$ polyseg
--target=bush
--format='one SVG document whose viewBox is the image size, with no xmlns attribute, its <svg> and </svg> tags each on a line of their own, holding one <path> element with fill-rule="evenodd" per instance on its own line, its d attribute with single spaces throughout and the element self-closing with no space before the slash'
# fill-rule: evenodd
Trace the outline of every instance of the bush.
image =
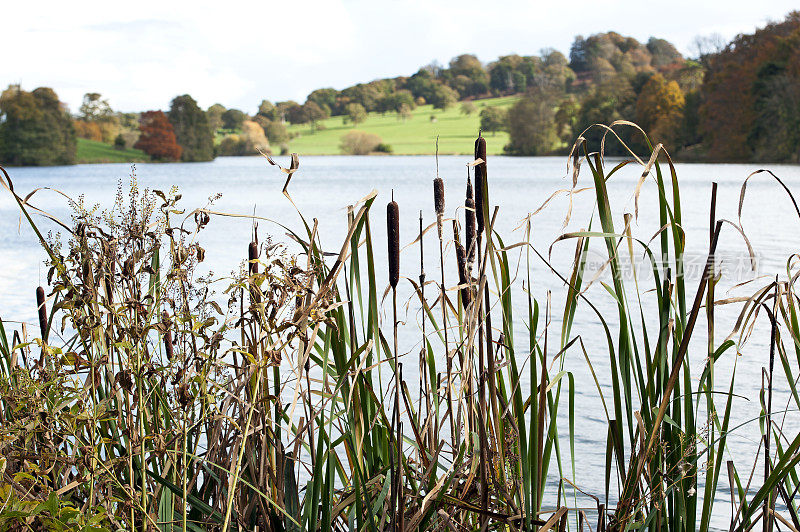
<svg viewBox="0 0 800 532">
<path fill-rule="evenodd" d="M 374 151 L 380 153 L 384 153 L 389 154 L 393 153 L 393 151 L 392 147 L 388 144 L 384 143 L 380 143 L 375 147 Z"/>
<path fill-rule="evenodd" d="M 340 148 L 342 153 L 352 155 L 367 155 L 377 150 L 378 147 L 382 145 L 382 140 L 378 135 L 357 130 L 352 130 L 341 137 L 341 141 Z"/>
<path fill-rule="evenodd" d="M 118 150 L 124 150 L 126 147 L 126 143 L 125 139 L 122 134 L 118 134 L 115 139 L 114 142 L 114 148 Z"/>
</svg>

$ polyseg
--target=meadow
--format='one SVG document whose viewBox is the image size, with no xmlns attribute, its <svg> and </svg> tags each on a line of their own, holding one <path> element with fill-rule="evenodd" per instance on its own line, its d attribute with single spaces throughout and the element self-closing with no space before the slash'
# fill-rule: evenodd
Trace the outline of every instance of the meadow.
<svg viewBox="0 0 800 532">
<path fill-rule="evenodd" d="M 77 147 L 76 162 L 80 164 L 85 163 L 116 163 L 149 162 L 151 158 L 140 150 L 134 149 L 124 149 L 120 150 L 109 144 L 82 138 L 77 138 Z"/>
<path fill-rule="evenodd" d="M 492 165 L 484 137 L 474 141 L 467 189 L 447 190 L 438 176 L 417 192 L 430 198 L 427 220 L 413 237 L 399 235 L 399 216 L 410 216 L 397 201 L 368 193 L 342 213 L 348 231 L 342 240 L 323 243 L 318 218 L 302 212 L 298 229 L 253 215 L 182 206 L 178 190 L 142 190 L 135 184 L 103 213 L 74 204 L 74 216 L 65 222 L 36 209 L 37 192 L 22 196 L 5 170 L 3 185 L 48 255 L 46 285 L 35 289 L 38 324 L 0 323 L 0 528 L 72 530 L 508 530 L 608 530 L 709 531 L 722 488 L 732 530 L 800 530 L 796 495 L 800 486 L 800 434 L 784 429 L 800 408 L 800 330 L 796 256 L 781 257 L 787 270 L 777 278 L 756 278 L 742 299 L 715 293 L 721 274 L 716 259 L 721 233 L 744 234 L 740 223 L 717 219 L 716 186 L 712 186 L 700 275 L 687 277 L 680 179 L 663 146 L 650 144 L 653 153 L 609 162 L 580 136 L 568 160 L 568 192 L 589 194 L 595 207 L 583 230 L 564 232 L 556 241 L 575 251 L 571 267 L 561 272 L 551 265 L 549 251 L 532 245 L 533 218 L 523 219 L 521 235 L 503 235 L 497 229 L 502 206 L 492 202 Z M 757 400 L 758 451 L 741 462 L 730 459 L 729 438 L 742 428 L 730 422 L 741 380 L 736 371 L 740 352 L 756 322 L 770 329 Z M 583 433 L 575 411 L 578 369 L 589 370 L 601 399 L 594 413 L 605 429 L 592 436 L 605 474 L 603 488 L 589 493 L 574 481 L 584 458 L 572 452 Z M 206 254 L 199 238 L 210 224 L 223 224 L 235 217 L 253 221 L 239 271 L 215 280 L 197 274 Z M 641 172 L 634 213 L 617 211 L 607 188 L 626 166 Z M 565 286 L 563 299 L 535 298 L 536 272 L 553 276 Z M 288 202 L 301 159 L 293 155 L 288 166 L 275 168 Z M 402 320 L 398 290 L 409 289 L 421 309 L 417 320 Z M 718 329 L 714 313 L 722 305 L 738 305 L 734 331 Z M 647 286 L 623 274 L 625 259 L 650 273 Z M 798 208 L 790 188 L 773 174 L 762 172 L 751 177 L 768 180 Z M 662 229 L 643 238 L 635 232 L 637 218 L 649 217 Z M 401 353 L 398 340 L 401 329 L 420 339 L 415 350 Z M 61 227 L 65 241 L 41 232 L 40 214 Z M 280 226 L 286 242 L 259 235 L 258 223 Z M 586 266 L 601 252 L 606 277 L 598 278 Z M 641 187 L 655 191 L 655 202 L 638 207 Z M 400 261 L 419 266 L 419 275 L 400 277 Z M 422 242 L 438 251 L 437 260 L 425 263 Z M 458 284 L 445 283 L 445 265 L 454 266 Z M 387 250 L 387 267 L 376 268 L 377 249 Z M 601 340 L 587 350 L 584 336 L 600 331 Z M 739 213 L 746 207 L 747 178 L 742 180 Z M 613 302 L 604 312 L 595 303 L 601 296 Z M 585 310 L 592 322 L 575 318 Z"/>
<path fill-rule="evenodd" d="M 342 153 L 339 146 L 342 135 L 354 129 L 376 134 L 387 144 L 391 146 L 393 154 L 404 155 L 430 154 L 434 152 L 435 140 L 439 136 L 439 154 L 466 154 L 473 139 L 480 128 L 480 111 L 486 107 L 510 108 L 519 96 L 511 96 L 478 100 L 473 102 L 477 110 L 469 115 L 461 113 L 461 101 L 444 110 L 434 109 L 432 105 L 420 105 L 411 112 L 411 117 L 404 121 L 394 112 L 381 113 L 371 112 L 365 122 L 355 125 L 345 122 L 342 116 L 332 117 L 319 122 L 320 128 L 315 131 L 310 124 L 287 126 L 288 132 L 298 135 L 288 143 L 289 151 L 310 155 L 333 155 Z M 485 133 L 490 138 L 489 153 L 494 155 L 503 153 L 503 149 L 509 138 L 507 132 Z"/>
</svg>

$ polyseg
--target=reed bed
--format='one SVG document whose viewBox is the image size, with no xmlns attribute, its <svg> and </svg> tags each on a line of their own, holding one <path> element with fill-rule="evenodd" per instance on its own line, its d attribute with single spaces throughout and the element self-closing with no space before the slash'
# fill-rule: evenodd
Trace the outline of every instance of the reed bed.
<svg viewBox="0 0 800 532">
<path fill-rule="evenodd" d="M 87 211 L 78 204 L 72 222 L 61 222 L 34 207 L 35 195 L 19 196 L 4 169 L 4 184 L 48 255 L 48 286 L 35 289 L 39 326 L 0 324 L 0 530 L 540 530 L 709 530 L 717 491 L 730 485 L 730 530 L 800 530 L 797 511 L 800 435 L 782 431 L 785 414 L 800 409 L 796 385 L 800 355 L 797 255 L 787 258 L 786 273 L 735 301 L 717 300 L 714 290 L 719 281 L 714 258 L 723 222 L 716 219 L 716 187 L 709 210 L 708 258 L 698 283 L 686 281 L 679 181 L 667 151 L 653 147 L 649 160 L 634 155 L 609 169 L 601 150 L 579 137 L 569 158 L 573 194 L 584 176 L 596 210 L 588 230 L 564 233 L 558 242 L 575 247 L 572 269 L 559 273 L 531 243 L 531 216 L 525 221 L 523 240 L 509 245 L 495 229 L 500 210 L 492 204 L 485 138 L 477 138 L 466 193 L 452 217 L 447 219 L 444 184 L 437 174 L 433 184 L 433 223 L 415 235 L 400 235 L 401 204 L 387 202 L 388 273 L 376 272 L 373 235 L 375 192 L 348 208 L 348 233 L 334 253 L 321 243 L 317 223 L 300 215 L 300 232 L 284 226 L 298 252 L 270 239 L 259 240 L 256 221 L 240 274 L 230 278 L 221 298 L 213 293 L 215 282 L 197 274 L 206 252 L 199 244 L 203 228 L 231 216 L 208 207 L 182 211 L 177 191 L 141 191 L 135 185 L 106 212 Z M 714 366 L 736 355 L 749 330 L 764 319 L 771 329 L 770 351 L 765 356 L 759 454 L 748 464 L 727 460 L 737 375 L 721 383 Z M 605 491 L 587 494 L 576 482 L 575 370 L 578 364 L 591 371 L 602 400 L 606 431 L 595 444 L 604 450 Z M 627 165 L 641 165 L 642 185 L 656 187 L 659 232 L 650 243 L 632 237 L 631 222 L 638 214 L 614 213 L 606 182 Z M 421 312 L 418 383 L 405 380 L 398 336 L 397 312 L 397 286 L 409 282 Z M 533 298 L 533 264 L 544 265 L 567 286 L 563 302 Z M 607 350 L 588 353 L 574 319 L 579 307 L 593 313 Z M 625 255 L 643 254 L 652 272 L 652 286 L 633 285 L 620 273 Z M 587 292 L 586 264 L 590 246 L 604 250 L 608 282 Z M 713 309 L 723 304 L 740 305 L 735 330 L 716 334 Z M 421 248 L 427 237 L 439 240 L 439 272 L 428 277 Z M 772 405 L 773 379 L 789 387 L 791 404 L 784 409 Z M 401 277 L 400 262 L 409 260 L 420 246 L 419 280 Z M 41 233 L 38 216 L 48 217 L 68 238 L 62 243 Z M 456 257 L 458 286 L 445 285 L 446 256 Z M 612 297 L 616 313 L 602 314 L 592 299 Z M 707 345 L 689 345 L 705 316 Z M 628 122 L 602 126 L 610 137 Z M 295 155 L 283 193 L 300 164 Z M 595 371 L 597 358 L 606 360 L 608 371 Z M 525 284 L 514 281 L 518 266 Z"/>
</svg>

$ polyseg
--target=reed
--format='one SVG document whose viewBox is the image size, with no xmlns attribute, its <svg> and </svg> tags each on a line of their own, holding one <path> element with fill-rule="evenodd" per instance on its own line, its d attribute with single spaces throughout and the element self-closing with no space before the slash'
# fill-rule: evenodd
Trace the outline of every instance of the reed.
<svg viewBox="0 0 800 532">
<path fill-rule="evenodd" d="M 800 481 L 800 436 L 783 430 L 785 416 L 800 410 L 796 383 L 800 361 L 796 258 L 788 258 L 786 274 L 733 301 L 717 301 L 714 290 L 722 274 L 714 260 L 724 223 L 716 218 L 716 186 L 709 211 L 708 256 L 700 280 L 686 279 L 679 180 L 669 155 L 657 144 L 648 160 L 635 156 L 608 169 L 601 154 L 579 137 L 568 160 L 577 181 L 583 166 L 596 213 L 588 230 L 565 232 L 552 246 L 575 245 L 572 267 L 561 273 L 531 244 L 532 218 L 523 223 L 521 241 L 509 242 L 496 230 L 499 208 L 490 204 L 484 137 L 475 142 L 474 187 L 468 178 L 463 237 L 455 215 L 446 238 L 445 186 L 438 174 L 432 183 L 441 266 L 439 280 L 427 281 L 422 249 L 426 233 L 420 212 L 418 241 L 421 264 L 418 281 L 400 276 L 401 234 L 397 201 L 386 204 L 388 279 L 378 273 L 371 222 L 374 193 L 347 209 L 348 234 L 335 254 L 321 242 L 319 226 L 299 213 L 298 231 L 282 226 L 299 250 L 253 235 L 237 274 L 211 284 L 197 273 L 206 253 L 199 244 L 203 229 L 230 216 L 208 206 L 184 213 L 177 190 L 141 192 L 137 184 L 101 218 L 77 208 L 72 225 L 57 221 L 68 240 L 61 246 L 42 235 L 34 195 L 20 197 L 3 169 L 5 189 L 46 250 L 49 285 L 36 290 L 41 359 L 33 360 L 27 326 L 0 325 L 0 529 L 119 530 L 566 530 L 710 530 L 723 467 L 730 490 L 732 530 L 800 529 L 796 502 Z M 737 389 L 736 361 L 754 325 L 771 327 L 758 424 L 762 445 L 750 464 L 728 461 Z M 576 371 L 589 371 L 602 401 L 596 412 L 606 429 L 596 443 L 604 452 L 605 490 L 589 494 L 577 481 L 576 438 L 583 433 L 576 410 Z M 626 166 L 637 164 L 658 198 L 650 208 L 662 230 L 650 242 L 636 238 L 634 216 L 616 212 L 606 185 Z M 420 306 L 419 379 L 404 379 L 399 329 L 416 322 L 398 320 L 397 291 L 407 282 Z M 535 266 L 543 266 L 567 288 L 564 300 L 534 298 Z M 622 276 L 624 256 L 646 256 L 651 285 Z M 585 276 L 590 249 L 604 252 L 608 277 L 596 283 Z M 739 305 L 734 331 L 715 331 L 715 307 Z M 381 292 L 391 295 L 391 334 L 381 317 Z M 458 285 L 446 286 L 446 256 L 454 254 Z M 705 317 L 707 338 L 701 350 L 691 343 Z M 587 349 L 583 339 L 599 332 L 605 350 Z M 734 370 L 724 381 L 715 366 L 729 359 Z M 775 405 L 778 389 L 788 390 L 788 406 Z M 436 301 L 426 300 L 425 286 L 438 284 Z M 599 298 L 610 298 L 612 313 L 599 311 Z M 592 328 L 575 318 L 580 311 L 592 315 Z M 603 130 L 609 135 L 629 124 L 615 124 Z M 286 173 L 300 171 L 296 155 Z M 744 204 L 747 179 L 741 189 L 740 212 Z M 210 295 L 222 282 L 221 298 Z M 753 474 L 760 459 L 764 473 Z"/>
</svg>

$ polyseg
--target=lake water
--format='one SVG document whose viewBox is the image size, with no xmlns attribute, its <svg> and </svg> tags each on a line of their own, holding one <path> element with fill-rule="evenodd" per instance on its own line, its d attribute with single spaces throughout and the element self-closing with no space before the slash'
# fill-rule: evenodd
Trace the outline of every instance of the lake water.
<svg viewBox="0 0 800 532">
<path fill-rule="evenodd" d="M 408 157 L 303 157 L 288 189 L 294 202 L 307 219 L 318 218 L 324 247 L 337 252 L 346 231 L 346 208 L 374 189 L 379 193 L 371 216 L 379 282 L 386 286 L 385 205 L 393 193 L 401 211 L 401 247 L 417 238 L 420 209 L 426 226 L 435 221 L 431 184 L 437 170 L 432 156 Z M 300 229 L 300 221 L 293 205 L 280 193 L 286 176 L 259 157 L 221 158 L 209 163 L 137 164 L 136 173 L 140 188 L 167 190 L 175 184 L 183 195 L 181 202 L 188 209 L 205 206 L 210 196 L 222 193 L 213 210 L 242 214 L 255 214 Z M 797 251 L 800 221 L 789 198 L 772 178 L 762 173 L 749 181 L 741 222 L 759 258 L 757 273 L 748 272 L 747 251 L 740 236 L 725 226 L 717 251 L 724 275 L 716 295 L 721 298 L 746 292 L 724 292 L 739 282 L 757 278 L 746 291 L 769 282 L 769 277 L 785 271 L 789 255 Z M 565 158 L 520 158 L 492 157 L 489 162 L 490 202 L 500 206 L 496 227 L 507 246 L 524 238 L 519 223 L 557 190 L 570 187 Z M 687 272 L 687 298 L 692 299 L 708 245 L 708 210 L 712 181 L 719 182 L 717 216 L 736 222 L 741 183 L 760 165 L 718 164 L 678 164 L 688 262 L 700 266 Z M 34 288 L 45 281 L 44 255 L 7 193 L 0 197 L 0 315 L 5 321 L 36 321 Z M 602 498 L 606 425 L 597 390 L 581 355 L 571 353 L 566 367 L 576 375 L 578 486 Z M 131 168 L 127 165 L 80 165 L 54 168 L 13 168 L 9 170 L 16 190 L 23 195 L 37 187 L 53 187 L 74 198 L 84 196 L 85 204 L 111 205 L 121 180 L 125 192 Z M 544 255 L 551 253 L 553 266 L 566 273 L 574 251 L 574 240 L 551 245 L 561 233 L 588 227 L 593 213 L 593 192 L 587 191 L 575 196 L 570 224 L 562 228 L 569 205 L 567 195 L 560 195 L 532 219 L 533 243 Z M 248 219 L 215 218 L 200 238 L 207 253 L 204 266 L 220 275 L 239 269 L 250 239 L 251 223 Z M 735 420 L 744 421 L 757 416 L 762 367 L 768 363 L 768 328 L 761 326 L 741 349 L 737 371 L 737 391 L 746 398 L 734 401 Z M 445 182 L 447 216 L 464 215 L 457 207 L 463 204 L 468 157 L 447 156 L 439 158 L 439 171 Z M 573 332 L 581 334 L 604 387 L 608 385 L 602 374 L 608 367 L 605 340 L 596 319 L 584 307 L 576 316 Z M 623 225 L 623 212 L 634 213 L 634 189 L 641 170 L 631 165 L 607 181 L 618 231 Z M 553 316 L 561 316 L 565 291 L 562 283 L 535 257 L 531 265 L 532 292 L 543 308 L 548 290 L 552 292 Z M 634 235 L 648 242 L 659 228 L 655 185 L 652 179 L 645 184 L 639 202 L 639 217 L 632 227 Z M 401 337 L 402 352 L 417 353 L 419 309 L 407 302 L 410 283 L 401 283 L 402 319 L 410 323 Z M 734 457 L 746 460 L 740 467 L 748 471 L 760 437 L 756 423 L 750 423 L 729 439 Z M 45 189 L 32 198 L 33 204 L 66 220 L 70 212 L 63 197 Z M 436 230 L 425 235 L 426 268 L 429 280 L 439 276 Z M 607 317 L 615 317 L 614 302 L 598 282 L 586 293 Z M 419 251 L 415 244 L 402 253 L 401 274 L 416 280 L 419 274 Z M 800 166 L 768 166 L 795 192 L 800 192 Z M 726 529 L 729 503 L 726 481 L 721 478 L 715 523 Z M 289 243 L 282 227 L 261 220 L 258 234 Z M 732 325 L 733 311 L 718 310 L 717 338 L 723 338 Z M 522 247 L 510 252 L 519 280 L 527 277 Z M 604 243 L 594 242 L 590 270 L 603 264 Z M 690 349 L 695 361 L 702 361 L 706 341 L 700 333 Z M 447 287 L 457 285 L 452 251 L 446 265 Z M 776 382 L 776 404 L 786 407 L 786 381 Z M 800 425 L 797 411 L 786 414 L 785 429 L 794 433 Z M 729 371 L 732 355 L 720 363 L 717 383 L 726 383 L 726 367 Z M 405 363 L 407 380 L 414 383 L 415 353 Z M 519 345 L 528 345 L 522 320 L 515 324 Z M 591 186 L 591 176 L 585 164 L 577 186 Z M 523 300 L 515 301 L 520 319 L 525 313 Z M 705 331 L 705 320 L 701 317 L 696 328 Z M 558 331 L 558 319 L 553 319 L 553 330 Z M 384 317 L 388 331 L 392 320 Z"/>
</svg>

